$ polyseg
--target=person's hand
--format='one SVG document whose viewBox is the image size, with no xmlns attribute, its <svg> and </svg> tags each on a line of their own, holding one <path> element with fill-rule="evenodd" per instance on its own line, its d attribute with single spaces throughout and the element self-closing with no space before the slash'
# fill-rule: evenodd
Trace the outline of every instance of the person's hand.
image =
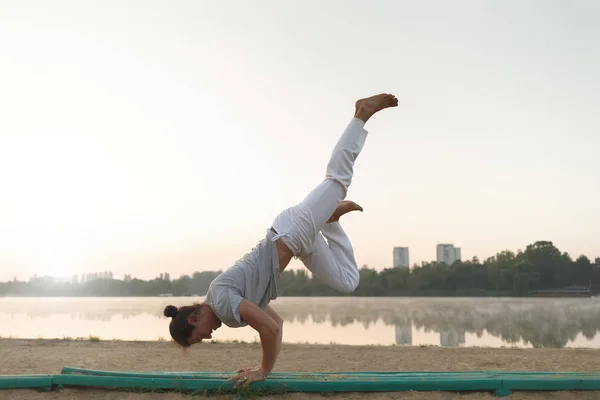
<svg viewBox="0 0 600 400">
<path fill-rule="evenodd" d="M 240 369 L 235 372 L 239 374 L 241 373 L 246 372 L 247 372 L 253 369 L 259 369 L 260 367 L 261 366 L 257 366 L 253 367 L 249 367 Z"/>
<path fill-rule="evenodd" d="M 266 376 L 258 366 L 253 368 L 247 368 L 239 370 L 237 374 L 233 377 L 228 380 L 236 381 L 233 388 L 236 388 L 243 383 L 245 389 L 253 382 L 265 380 Z"/>
</svg>

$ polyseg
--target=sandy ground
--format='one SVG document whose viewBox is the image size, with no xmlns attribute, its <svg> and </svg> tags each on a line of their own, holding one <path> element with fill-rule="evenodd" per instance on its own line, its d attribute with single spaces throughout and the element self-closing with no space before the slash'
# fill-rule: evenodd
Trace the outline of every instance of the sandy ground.
<svg viewBox="0 0 600 400">
<path fill-rule="evenodd" d="M 277 365 L 277 371 L 453 371 L 478 370 L 600 371 L 600 350 L 582 349 L 506 349 L 375 346 L 310 345 L 284 344 Z M 79 341 L 3 339 L 0 343 L 0 374 L 56 374 L 65 366 L 110 370 L 149 371 L 230 371 L 243 367 L 256 365 L 259 361 L 261 352 L 259 344 L 232 344 L 226 343 L 197 345 L 185 356 L 169 342 L 131 342 L 109 341 L 101 342 Z M 190 399 L 189 395 L 173 393 L 165 394 L 149 394 L 127 393 L 105 390 L 85 390 L 67 389 L 57 393 L 40 393 L 29 390 L 0 391 L 0 399 L 15 400 L 59 400 L 76 399 L 105 400 L 177 400 Z M 476 393 L 468 394 L 421 392 L 396 392 L 392 393 L 342 393 L 325 396 L 334 399 L 462 399 L 474 400 L 497 398 L 488 393 Z M 511 399 L 600 399 L 600 392 L 584 392 L 528 393 L 521 392 L 511 395 Z M 320 394 L 307 394 L 292 393 L 283 395 L 262 397 L 266 399 L 279 398 L 295 400 L 325 398 Z M 210 396 L 211 399 L 227 399 L 233 396 Z"/>
</svg>

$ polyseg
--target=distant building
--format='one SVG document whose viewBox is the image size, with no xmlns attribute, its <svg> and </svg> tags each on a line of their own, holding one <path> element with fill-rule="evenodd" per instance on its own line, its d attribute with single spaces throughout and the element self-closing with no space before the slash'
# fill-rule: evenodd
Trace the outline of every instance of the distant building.
<svg viewBox="0 0 600 400">
<path fill-rule="evenodd" d="M 409 268 L 409 251 L 408 247 L 395 247 L 393 250 L 393 264 L 394 268 Z"/>
<path fill-rule="evenodd" d="M 456 247 L 451 244 L 438 244 L 436 249 L 437 259 L 436 257 L 438 263 L 445 263 L 448 265 L 452 265 L 456 261 L 461 260 L 461 249 Z"/>
</svg>

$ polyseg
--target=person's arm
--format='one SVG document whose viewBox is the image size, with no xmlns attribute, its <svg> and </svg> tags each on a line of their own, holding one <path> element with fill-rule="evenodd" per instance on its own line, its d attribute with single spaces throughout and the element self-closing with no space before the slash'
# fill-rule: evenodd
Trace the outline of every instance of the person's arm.
<svg viewBox="0 0 600 400">
<path fill-rule="evenodd" d="M 240 304 L 238 310 L 241 318 L 259 333 L 262 347 L 262 358 L 260 366 L 261 373 L 266 377 L 273 370 L 279 351 L 281 338 L 280 334 L 282 330 L 280 325 L 269 314 L 247 299 L 243 299 Z"/>
<path fill-rule="evenodd" d="M 267 306 L 266 311 L 269 316 L 277 323 L 280 329 L 279 332 L 277 339 L 276 357 L 277 357 L 280 351 L 282 342 L 283 330 L 283 319 L 269 306 Z"/>
</svg>

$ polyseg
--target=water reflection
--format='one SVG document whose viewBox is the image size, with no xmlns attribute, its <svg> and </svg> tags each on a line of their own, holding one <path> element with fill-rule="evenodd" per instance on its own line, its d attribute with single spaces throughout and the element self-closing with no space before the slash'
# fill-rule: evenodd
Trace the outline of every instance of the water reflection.
<svg viewBox="0 0 600 400">
<path fill-rule="evenodd" d="M 556 348 L 575 346 L 600 348 L 600 300 L 595 299 L 403 298 L 279 298 L 272 305 L 286 321 L 285 341 L 360 344 L 387 344 L 414 345 L 429 344 L 443 346 L 488 346 L 547 347 Z M 166 321 L 162 316 L 162 310 L 166 304 L 183 305 L 199 299 L 185 298 L 0 298 L 0 335 L 23 337 L 52 337 L 97 335 L 107 338 L 154 340 L 159 337 L 168 337 Z M 216 339 L 256 340 L 256 336 L 251 329 L 224 329 L 217 332 Z"/>
</svg>

